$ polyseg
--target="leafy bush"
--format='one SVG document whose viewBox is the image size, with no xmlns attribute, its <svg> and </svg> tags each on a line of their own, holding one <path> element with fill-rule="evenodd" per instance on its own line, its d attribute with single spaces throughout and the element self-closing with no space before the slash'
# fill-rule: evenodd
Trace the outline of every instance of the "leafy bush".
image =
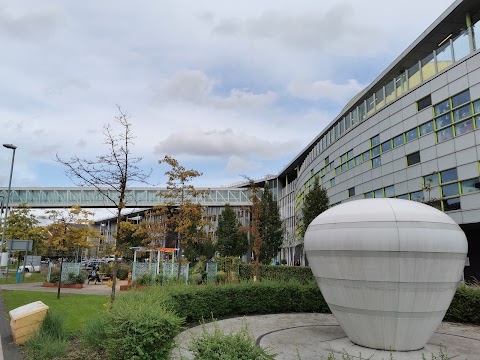
<svg viewBox="0 0 480 360">
<path fill-rule="evenodd" d="M 201 273 L 194 273 L 189 276 L 189 283 L 192 284 L 199 285 L 203 283 L 203 277 Z"/>
<path fill-rule="evenodd" d="M 304 283 L 313 282 L 315 279 L 311 271 L 310 267 L 296 266 L 285 266 L 263 265 L 259 265 L 260 279 L 263 280 L 269 280 L 284 281 L 295 280 Z M 249 264 L 240 264 L 239 271 L 239 275 L 242 280 L 248 280 L 253 279 L 253 276 L 255 265 Z"/>
<path fill-rule="evenodd" d="M 180 331 L 183 320 L 166 306 L 152 297 L 150 291 L 129 291 L 125 295 L 117 297 L 109 311 L 105 313 L 105 348 L 110 358 L 123 359 L 167 359 L 174 345 L 173 339 Z"/>
<path fill-rule="evenodd" d="M 226 359 L 247 360 L 271 360 L 275 358 L 275 355 L 269 353 L 265 350 L 256 346 L 254 338 L 250 334 L 246 325 L 237 333 L 224 334 L 219 327 L 217 323 L 214 323 L 212 332 L 209 332 L 204 325 L 202 335 L 192 340 L 189 346 L 189 350 L 194 354 L 194 360 L 222 360 Z"/>
<path fill-rule="evenodd" d="M 480 325 L 480 313 L 478 310 L 480 307 L 480 288 L 468 286 L 462 283 L 458 288 L 450 306 L 445 316 L 444 320 L 447 321 L 476 324 L 476 325 Z"/>
<path fill-rule="evenodd" d="M 117 269 L 117 278 L 121 279 L 119 280 L 124 280 L 128 278 L 129 269 L 125 267 L 122 266 Z"/>
</svg>

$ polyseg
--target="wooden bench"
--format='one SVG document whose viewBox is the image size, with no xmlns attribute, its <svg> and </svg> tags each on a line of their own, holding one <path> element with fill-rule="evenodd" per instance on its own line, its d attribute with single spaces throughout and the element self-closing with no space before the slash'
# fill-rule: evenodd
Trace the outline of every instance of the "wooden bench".
<svg viewBox="0 0 480 360">
<path fill-rule="evenodd" d="M 110 276 L 105 273 L 99 272 L 97 273 L 102 283 L 103 283 L 104 280 L 108 281 L 109 279 L 110 281 Z"/>
</svg>

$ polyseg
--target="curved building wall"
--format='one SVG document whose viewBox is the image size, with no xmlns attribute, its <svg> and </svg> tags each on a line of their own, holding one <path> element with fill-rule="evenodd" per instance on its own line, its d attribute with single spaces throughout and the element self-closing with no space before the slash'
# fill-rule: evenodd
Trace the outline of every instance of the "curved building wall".
<svg viewBox="0 0 480 360">
<path fill-rule="evenodd" d="M 394 197 L 428 202 L 444 211 L 459 224 L 465 225 L 472 234 L 478 233 L 480 228 L 470 224 L 480 224 L 480 188 L 479 171 L 480 149 L 480 50 L 480 23 L 477 15 L 480 8 L 479 3 L 473 16 L 469 13 L 463 14 L 467 28 L 459 29 L 457 34 L 449 37 L 432 52 L 424 51 L 422 57 L 409 61 L 410 66 L 389 81 L 388 75 L 370 86 L 347 105 L 342 113 L 311 143 L 309 151 L 297 156 L 295 174 L 282 175 L 284 187 L 279 189 L 279 203 L 287 234 L 282 255 L 291 263 L 293 258 L 303 260 L 301 248 L 302 239 L 295 235 L 301 218 L 303 200 L 313 183 L 315 177 L 319 177 L 321 185 L 326 188 L 332 205 L 351 200 L 373 197 Z M 470 258 L 480 262 L 473 253 L 475 246 L 470 245 Z M 457 1 L 454 5 L 465 3 Z"/>
</svg>

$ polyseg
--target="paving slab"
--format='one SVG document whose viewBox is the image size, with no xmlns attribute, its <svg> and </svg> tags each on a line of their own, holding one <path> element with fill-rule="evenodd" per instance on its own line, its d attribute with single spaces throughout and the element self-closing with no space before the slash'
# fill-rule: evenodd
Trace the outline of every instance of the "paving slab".
<svg viewBox="0 0 480 360">
<path fill-rule="evenodd" d="M 296 313 L 298 314 L 278 314 L 240 317 L 217 321 L 218 326 L 226 333 L 239 331 L 243 326 L 247 326 L 258 346 L 269 349 L 273 353 L 277 354 L 276 360 L 309 360 L 326 359 L 330 354 L 334 354 L 337 360 L 341 360 L 347 353 L 354 360 L 366 359 L 379 360 L 390 360 L 392 355 L 395 360 L 422 360 L 422 355 L 428 360 L 432 359 L 432 355 L 439 357 L 441 350 L 453 360 L 480 360 L 480 327 L 453 323 L 443 322 L 424 348 L 418 351 L 402 352 L 393 352 L 371 349 L 356 345 L 350 341 L 333 316 L 329 314 Z M 196 326 L 183 332 L 176 337 L 177 346 L 172 356 L 172 360 L 187 359 L 193 359 L 192 354 L 186 350 L 192 338 L 202 333 L 202 326 Z M 212 329 L 213 323 L 205 324 L 207 329 Z"/>
</svg>

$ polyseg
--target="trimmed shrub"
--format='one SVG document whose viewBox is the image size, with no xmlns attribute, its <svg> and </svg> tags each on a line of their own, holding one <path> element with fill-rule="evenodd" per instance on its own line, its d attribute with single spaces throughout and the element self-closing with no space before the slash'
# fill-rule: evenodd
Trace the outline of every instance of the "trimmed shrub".
<svg viewBox="0 0 480 360">
<path fill-rule="evenodd" d="M 476 287 L 472 287 L 462 284 L 458 288 L 450 306 L 445 316 L 444 320 L 447 321 L 476 324 L 476 325 L 480 325 L 480 313 L 478 310 L 480 307 L 480 288 Z"/>
<path fill-rule="evenodd" d="M 106 338 L 105 343 L 106 351 L 110 358 L 123 359 L 167 359 L 174 345 L 173 339 L 180 331 L 183 320 L 165 306 L 154 298 L 149 291 L 130 291 L 123 296 L 119 296 L 105 315 L 104 329 Z"/>
<path fill-rule="evenodd" d="M 263 280 L 288 281 L 293 280 L 297 281 L 301 283 L 306 283 L 316 281 L 311 271 L 310 267 L 292 266 L 259 265 L 260 279 Z M 239 275 L 242 280 L 249 280 L 253 279 L 253 276 L 255 265 L 251 264 L 245 264 L 241 263 L 239 269 Z"/>
</svg>

